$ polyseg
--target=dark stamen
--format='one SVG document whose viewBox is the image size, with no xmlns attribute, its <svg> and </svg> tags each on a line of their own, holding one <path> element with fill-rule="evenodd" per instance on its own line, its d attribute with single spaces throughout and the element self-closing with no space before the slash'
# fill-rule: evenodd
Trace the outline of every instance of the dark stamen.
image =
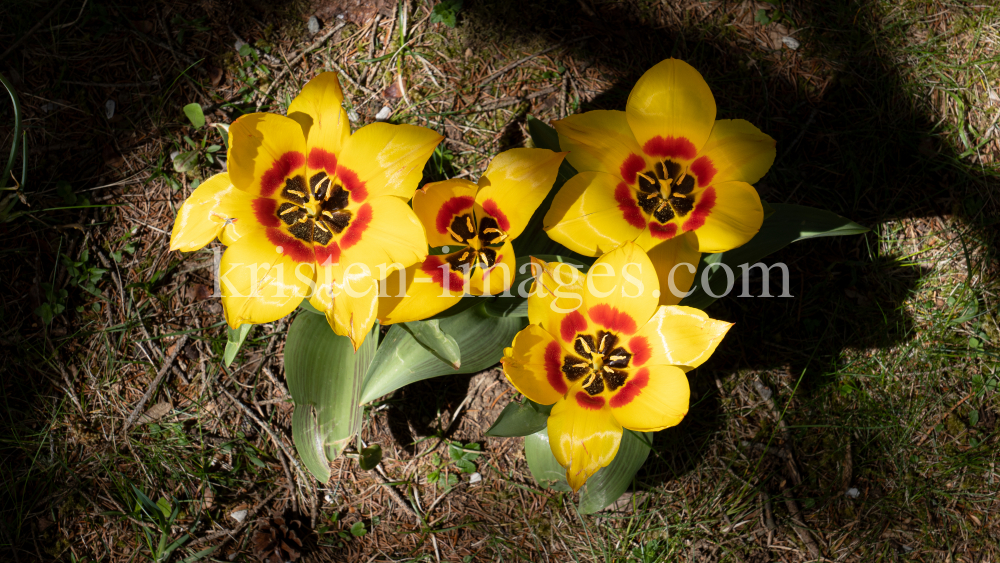
<svg viewBox="0 0 1000 563">
<path fill-rule="evenodd" d="M 466 273 L 470 271 L 477 256 L 475 251 L 470 248 L 466 248 L 458 252 L 449 255 L 444 259 L 449 265 L 451 270 Z"/>
<path fill-rule="evenodd" d="M 493 267 L 496 262 L 497 258 L 497 251 L 493 249 L 489 248 L 484 248 L 479 251 L 479 255 L 481 259 L 485 260 L 485 268 L 488 269 Z"/>
<path fill-rule="evenodd" d="M 617 347 L 604 355 L 605 366 L 609 366 L 613 368 L 624 368 L 628 367 L 632 356 L 624 347 Z"/>
<path fill-rule="evenodd" d="M 286 225 L 291 225 L 297 223 L 302 217 L 306 215 L 306 211 L 300 207 L 291 203 L 281 203 L 277 210 L 278 216 Z"/>
<path fill-rule="evenodd" d="M 312 242 L 313 238 L 313 229 L 314 225 L 312 219 L 305 218 L 305 220 L 296 223 L 290 226 L 287 230 L 295 237 L 305 242 Z"/>
<path fill-rule="evenodd" d="M 340 234 L 349 224 L 352 216 L 351 212 L 344 210 L 330 212 L 332 211 L 323 210 L 319 219 L 323 221 L 326 226 L 335 233 Z"/>
<path fill-rule="evenodd" d="M 695 178 L 691 174 L 687 174 L 673 189 L 673 191 L 681 194 L 686 195 L 691 193 L 695 186 Z"/>
<path fill-rule="evenodd" d="M 288 200 L 301 205 L 309 202 L 309 197 L 304 177 L 300 176 L 295 176 L 287 179 L 281 195 Z"/>
<path fill-rule="evenodd" d="M 592 396 L 596 395 L 600 393 L 605 389 L 604 380 L 601 375 L 595 375 L 592 382 L 584 388 L 587 393 Z"/>
<path fill-rule="evenodd" d="M 610 390 L 614 391 L 623 385 L 627 379 L 627 373 L 623 371 L 613 370 L 609 372 L 606 369 L 603 377 L 605 382 Z"/>
<path fill-rule="evenodd" d="M 693 197 L 670 197 L 669 201 L 678 215 L 685 216 L 693 209 L 694 205 Z"/>
<path fill-rule="evenodd" d="M 500 229 L 497 221 L 491 217 L 485 217 L 480 220 L 479 229 L 479 239 L 485 244 L 497 244 L 501 242 L 506 238 L 505 233 Z"/>
<path fill-rule="evenodd" d="M 653 212 L 653 216 L 661 223 L 666 223 L 675 217 L 674 213 L 669 206 L 664 205 L 662 208 L 658 209 Z M 663 201 L 661 198 L 659 201 Z"/>
<path fill-rule="evenodd" d="M 460 239 L 456 242 L 465 242 L 475 237 L 475 233 L 473 228 L 471 215 L 468 214 L 460 216 L 456 216 L 453 220 L 450 227 L 453 234 Z"/>
<path fill-rule="evenodd" d="M 590 372 L 590 363 L 579 359 L 569 355 L 566 355 L 561 370 L 571 382 L 574 382 L 581 378 L 585 375 Z"/>
<path fill-rule="evenodd" d="M 597 352 L 597 348 L 593 336 L 589 335 L 581 335 L 576 338 L 574 345 L 575 351 L 582 357 L 589 360 L 591 357 L 591 353 Z"/>
<path fill-rule="evenodd" d="M 658 188 L 657 183 L 644 173 L 638 175 L 638 184 L 640 189 L 645 192 L 655 192 Z"/>
</svg>

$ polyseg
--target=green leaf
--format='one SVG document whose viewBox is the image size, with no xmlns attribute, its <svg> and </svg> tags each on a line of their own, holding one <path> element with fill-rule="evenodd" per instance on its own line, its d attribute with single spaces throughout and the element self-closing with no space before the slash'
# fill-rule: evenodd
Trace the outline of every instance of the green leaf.
<svg viewBox="0 0 1000 563">
<path fill-rule="evenodd" d="M 402 323 L 402 327 L 418 342 L 440 359 L 451 365 L 456 369 L 461 368 L 461 358 L 459 346 L 453 337 L 443 332 L 440 328 L 440 319 L 427 320 Z"/>
<path fill-rule="evenodd" d="M 197 103 L 191 103 L 183 106 L 183 111 L 192 124 L 196 128 L 202 128 L 205 124 L 205 118 L 201 106 Z"/>
<path fill-rule="evenodd" d="M 978 410 L 972 410 L 969 414 L 969 426 L 976 426 L 980 420 L 980 416 Z"/>
<path fill-rule="evenodd" d="M 362 410 L 358 401 L 364 376 L 378 345 L 378 324 L 374 326 L 356 353 L 349 338 L 335 334 L 324 316 L 311 314 L 299 314 L 289 329 L 284 352 L 284 359 L 288 388 L 295 404 L 292 420 L 293 440 L 303 462 L 312 474 L 323 483 L 330 479 L 329 462 L 339 456 L 360 429 Z"/>
<path fill-rule="evenodd" d="M 228 339 L 224 353 L 224 362 L 227 367 L 231 366 L 238 352 L 250 331 L 254 325 L 248 323 L 241 325 L 238 329 L 227 328 Z"/>
<path fill-rule="evenodd" d="M 527 436 L 524 440 L 525 457 L 532 475 L 536 482 L 542 487 L 560 491 L 569 492 L 571 489 L 566 479 L 566 469 L 558 463 L 551 451 L 546 427 L 535 433 Z"/>
<path fill-rule="evenodd" d="M 546 428 L 548 418 L 552 405 L 544 406 L 527 399 L 522 403 L 513 401 L 506 406 L 492 426 L 486 432 L 486 436 L 499 437 L 510 437 L 527 436 Z"/>
<path fill-rule="evenodd" d="M 532 256 L 518 254 L 515 269 L 516 273 L 509 291 L 510 297 L 501 295 L 486 300 L 485 309 L 488 314 L 499 317 L 527 317 L 528 309 L 526 296 L 531 290 L 533 277 L 530 262 Z M 553 262 L 568 263 L 585 271 L 595 259 L 571 256 L 535 254 L 534 258 L 547 262 Z"/>
<path fill-rule="evenodd" d="M 627 490 L 635 475 L 648 457 L 653 442 L 653 433 L 639 433 L 624 429 L 621 443 L 614 459 L 608 466 L 597 471 L 584 485 L 580 490 L 579 511 L 584 514 L 590 514 L 599 511 L 614 502 Z"/>
<path fill-rule="evenodd" d="M 197 151 L 191 150 L 192 151 L 181 152 L 172 158 L 172 163 L 176 172 L 188 172 L 194 170 L 197 166 L 197 159 L 198 155 Z"/>
<path fill-rule="evenodd" d="M 369 471 L 375 468 L 381 461 L 383 454 L 382 447 L 378 444 L 373 444 L 363 449 L 362 448 L 359 459 L 359 466 L 364 470 Z"/>
<path fill-rule="evenodd" d="M 431 23 L 442 23 L 449 27 L 455 28 L 457 21 L 457 15 L 463 5 L 463 0 L 443 0 L 433 7 L 431 15 Z"/>
<path fill-rule="evenodd" d="M 762 9 L 758 9 L 755 15 L 755 21 L 760 24 L 765 25 L 769 24 L 773 20 L 769 16 L 766 9 L 760 8 Z"/>
<path fill-rule="evenodd" d="M 361 403 L 367 403 L 411 383 L 443 375 L 474 373 L 496 364 L 502 356 L 503 349 L 511 344 L 515 334 L 528 324 L 525 318 L 504 318 L 488 316 L 481 304 L 451 317 L 440 319 L 439 329 L 454 339 L 461 353 L 462 365 L 457 369 L 431 352 L 402 327 L 397 325 L 391 327 L 378 350 L 365 377 Z"/>
<path fill-rule="evenodd" d="M 463 447 L 462 443 L 458 442 L 451 442 L 448 449 L 449 455 L 453 461 L 457 461 L 462 460 L 464 456 Z"/>
<path fill-rule="evenodd" d="M 763 258 L 794 242 L 814 238 L 860 234 L 868 231 L 868 229 L 829 211 L 799 205 L 774 203 L 769 206 L 775 211 L 765 219 L 759 233 L 741 247 L 722 253 L 703 255 L 696 274 L 696 278 L 690 294 L 681 301 L 680 305 L 704 309 L 718 298 L 708 293 L 702 283 L 705 269 L 712 264 L 725 265 L 733 275 L 734 285 L 743 272 Z M 711 267 L 708 276 L 708 288 L 712 294 L 722 297 L 730 280 L 725 267 Z"/>
<path fill-rule="evenodd" d="M 355 537 L 359 537 L 364 536 L 367 532 L 364 523 L 359 521 L 352 525 L 350 529 L 350 533 Z"/>
<path fill-rule="evenodd" d="M 461 459 L 456 462 L 456 466 L 464 473 L 469 474 L 476 472 L 477 468 L 475 463 L 465 459 Z"/>
</svg>

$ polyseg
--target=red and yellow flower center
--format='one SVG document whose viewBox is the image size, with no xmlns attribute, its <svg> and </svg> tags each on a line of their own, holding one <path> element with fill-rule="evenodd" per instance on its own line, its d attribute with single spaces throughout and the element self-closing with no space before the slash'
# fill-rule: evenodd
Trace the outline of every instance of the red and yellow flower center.
<svg viewBox="0 0 1000 563">
<path fill-rule="evenodd" d="M 715 188 L 709 185 L 716 172 L 709 158 L 703 156 L 686 165 L 667 157 L 662 157 L 649 169 L 644 159 L 633 153 L 622 166 L 623 178 L 636 189 L 634 204 L 625 183 L 620 184 L 615 195 L 628 223 L 640 228 L 648 224 L 652 236 L 657 239 L 668 239 L 680 233 L 699 228 L 715 205 L 716 197 Z"/>
<path fill-rule="evenodd" d="M 490 216 L 483 217 L 478 222 L 478 227 L 474 214 L 470 208 L 469 212 L 454 215 L 450 224 L 446 226 L 446 231 L 454 241 L 463 247 L 458 251 L 445 256 L 444 260 L 449 266 L 450 270 L 462 276 L 466 276 L 477 266 L 484 270 L 492 268 L 501 257 L 498 254 L 498 247 L 508 240 L 509 236 L 501 227 L 496 219 Z"/>
<path fill-rule="evenodd" d="M 561 370 L 570 383 L 582 380 L 581 387 L 591 398 L 607 390 L 613 393 L 627 383 L 630 374 L 629 369 L 633 354 L 624 347 L 619 345 L 619 337 L 612 332 L 598 331 L 596 335 L 586 334 L 578 334 L 573 342 L 574 354 L 564 354 Z"/>
<path fill-rule="evenodd" d="M 308 243 L 314 242 L 320 245 L 327 245 L 335 234 L 341 234 L 351 223 L 353 216 L 352 212 L 346 209 L 349 203 L 350 193 L 337 183 L 324 171 L 319 171 L 309 178 L 308 185 L 304 176 L 299 175 L 287 179 L 280 195 L 286 201 L 278 206 L 276 210 L 277 217 L 283 222 L 289 233 L 299 240 Z"/>
</svg>

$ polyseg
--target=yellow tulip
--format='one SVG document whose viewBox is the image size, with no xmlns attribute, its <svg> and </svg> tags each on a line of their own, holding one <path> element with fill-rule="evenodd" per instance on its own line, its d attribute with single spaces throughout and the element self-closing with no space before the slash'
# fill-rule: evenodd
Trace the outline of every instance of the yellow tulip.
<svg viewBox="0 0 1000 563">
<path fill-rule="evenodd" d="M 597 470 L 610 464 L 618 450 L 623 430 L 654 431 L 677 425 L 688 411 L 689 387 L 685 373 L 707 361 L 732 324 L 711 319 L 702 311 L 687 307 L 658 305 L 658 280 L 652 262 L 643 250 L 631 241 L 627 243 L 598 259 L 585 276 L 565 264 L 536 262 L 535 287 L 528 299 L 530 325 L 516 335 L 511 348 L 506 348 L 502 362 L 505 377 L 527 398 L 544 405 L 553 405 L 548 421 L 549 442 L 554 456 L 567 470 L 567 481 L 577 491 Z"/>
<path fill-rule="evenodd" d="M 304 298 L 325 314 L 334 332 L 350 337 L 356 350 L 376 320 L 379 280 L 393 271 L 421 262 L 427 256 L 424 228 L 407 203 L 416 189 L 424 164 L 443 137 L 428 129 L 411 125 L 371 124 L 351 133 L 337 76 L 333 72 L 321 74 L 306 84 L 288 108 L 288 116 L 260 113 L 241 116 L 229 127 L 228 172 L 214 176 L 194 191 L 178 213 L 171 239 L 171 250 L 194 251 L 218 237 L 228 246 L 220 262 L 222 299 L 228 324 L 235 329 L 245 323 L 264 323 L 278 319 L 295 309 Z"/>
</svg>

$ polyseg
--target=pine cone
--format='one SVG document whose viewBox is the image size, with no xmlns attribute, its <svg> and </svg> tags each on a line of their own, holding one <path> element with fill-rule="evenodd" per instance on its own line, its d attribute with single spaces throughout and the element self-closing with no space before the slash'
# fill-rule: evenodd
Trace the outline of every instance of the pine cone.
<svg viewBox="0 0 1000 563">
<path fill-rule="evenodd" d="M 311 532 L 305 522 L 295 514 L 287 517 L 277 516 L 261 520 L 258 529 L 253 538 L 253 546 L 255 554 L 260 560 L 266 563 L 289 563 L 298 560 L 309 547 Z"/>
</svg>

